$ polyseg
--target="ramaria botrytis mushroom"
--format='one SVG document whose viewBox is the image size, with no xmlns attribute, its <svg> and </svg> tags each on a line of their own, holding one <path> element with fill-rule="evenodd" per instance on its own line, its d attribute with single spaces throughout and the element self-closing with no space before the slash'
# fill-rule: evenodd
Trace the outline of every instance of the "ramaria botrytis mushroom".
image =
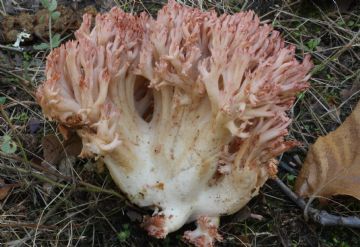
<svg viewBox="0 0 360 247">
<path fill-rule="evenodd" d="M 284 43 L 278 32 L 269 25 L 260 23 L 259 18 L 251 11 L 219 16 L 214 12 L 205 12 L 170 1 L 154 19 L 143 13 L 137 17 L 114 7 L 109 13 L 97 15 L 94 28 L 90 15 L 84 15 L 81 27 L 75 34 L 76 39 L 52 51 L 47 59 L 46 82 L 38 89 L 37 96 L 44 113 L 47 117 L 76 130 L 83 143 L 82 156 L 95 156 L 103 159 L 115 182 L 135 205 L 154 209 L 154 214 L 144 218 L 143 227 L 153 236 L 162 238 L 189 222 L 197 220 L 198 229 L 184 233 L 186 239 L 198 246 L 212 246 L 215 240 L 222 239 L 217 230 L 219 216 L 231 214 L 239 210 L 256 194 L 265 181 L 277 171 L 275 157 L 298 143 L 284 140 L 290 120 L 285 113 L 292 107 L 296 94 L 308 87 L 309 71 L 312 66 L 309 55 L 300 64 L 295 57 L 295 47 Z"/>
</svg>

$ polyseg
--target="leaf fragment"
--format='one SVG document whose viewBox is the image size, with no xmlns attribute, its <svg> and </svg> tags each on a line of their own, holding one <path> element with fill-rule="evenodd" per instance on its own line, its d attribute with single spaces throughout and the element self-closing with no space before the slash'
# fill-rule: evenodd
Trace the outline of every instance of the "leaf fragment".
<svg viewBox="0 0 360 247">
<path fill-rule="evenodd" d="M 15 153 L 17 149 L 17 145 L 16 144 L 11 138 L 9 135 L 4 135 L 2 139 L 3 139 L 2 142 L 1 147 L 1 151 L 7 154 L 11 154 Z"/>
<path fill-rule="evenodd" d="M 6 97 L 0 97 L 0 105 L 4 105 L 6 101 Z"/>
<path fill-rule="evenodd" d="M 45 50 L 49 48 L 49 44 L 45 43 L 40 43 L 42 44 L 36 45 L 33 46 L 35 50 Z"/>
<path fill-rule="evenodd" d="M 52 20 L 56 21 L 57 20 L 59 19 L 60 15 L 61 15 L 59 11 L 55 11 L 51 13 L 51 16 Z"/>
<path fill-rule="evenodd" d="M 76 157 L 80 154 L 82 148 L 82 144 L 81 140 L 78 136 L 74 134 L 67 140 L 63 142 L 61 142 L 57 136 L 53 135 L 48 135 L 44 136 L 42 140 L 42 144 L 44 152 L 44 160 L 48 163 L 54 165 L 59 165 L 60 163 L 64 158 L 73 156 Z"/>
<path fill-rule="evenodd" d="M 18 184 L 9 184 L 5 183 L 4 179 L 0 178 L 0 201 L 4 200 L 9 194 L 12 188 L 15 188 L 21 186 Z"/>
<path fill-rule="evenodd" d="M 48 6 L 47 7 L 49 12 L 52 12 L 56 10 L 57 6 L 57 0 L 52 0 L 48 2 Z"/>
<path fill-rule="evenodd" d="M 352 196 L 360 200 L 360 101 L 351 114 L 340 127 L 335 130 L 324 137 L 320 137 L 310 148 L 302 169 L 296 181 L 295 189 L 298 194 L 303 197 L 318 196 L 327 198 L 336 195 L 347 195 Z"/>
</svg>

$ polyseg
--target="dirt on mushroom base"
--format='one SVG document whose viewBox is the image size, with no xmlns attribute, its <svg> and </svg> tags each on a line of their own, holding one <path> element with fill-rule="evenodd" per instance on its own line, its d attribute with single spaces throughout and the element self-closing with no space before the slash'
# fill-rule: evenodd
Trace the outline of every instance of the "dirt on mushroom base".
<svg viewBox="0 0 360 247">
<path fill-rule="evenodd" d="M 20 186 L 9 190 L 5 198 L 0 201 L 2 213 L 0 239 L 1 244 L 24 239 L 31 244 L 33 240 L 37 244 L 46 246 L 55 243 L 63 247 L 70 241 L 72 245 L 100 245 L 142 246 L 146 244 L 154 246 L 187 246 L 178 238 L 181 234 L 173 233 L 166 239 L 161 241 L 148 237 L 144 231 L 138 227 L 143 211 L 126 204 L 108 191 L 116 188 L 106 171 L 101 172 L 101 164 L 94 161 L 78 160 L 70 164 L 74 169 L 41 166 L 43 150 L 40 144 L 43 136 L 49 134 L 58 134 L 57 126 L 44 120 L 30 93 L 32 88 L 43 80 L 42 73 L 45 51 L 36 51 L 31 48 L 40 40 L 35 40 L 20 46 L 25 48 L 25 52 L 15 52 L 1 47 L 0 82 L 0 97 L 5 97 L 4 110 L 10 122 L 0 115 L 1 136 L 8 135 L 17 143 L 17 137 L 21 144 L 14 153 L 0 153 L 0 177 L 7 184 L 16 184 Z M 287 153 L 280 159 L 296 170 L 300 168 L 300 162 L 306 153 L 308 145 L 318 137 L 336 128 L 350 112 L 359 98 L 359 93 L 355 86 L 359 79 L 359 48 L 350 43 L 359 29 L 359 4 L 350 3 L 351 12 L 340 8 L 341 16 L 336 7 L 326 9 L 297 2 L 289 4 L 273 1 L 268 1 L 272 3 L 262 20 L 271 19 L 276 27 L 281 30 L 286 38 L 297 45 L 299 54 L 303 52 L 311 52 L 318 66 L 312 82 L 312 89 L 299 97 L 293 112 L 295 120 L 292 126 L 292 135 L 304 143 L 302 147 Z M 301 211 L 270 181 L 263 188 L 260 195 L 252 200 L 248 206 L 249 210 L 245 209 L 238 213 L 224 218 L 220 228 L 225 240 L 220 246 L 238 245 L 277 246 L 281 245 L 310 246 L 320 245 L 331 246 L 359 246 L 359 231 L 339 227 L 325 228 L 304 220 Z M 347 197 L 337 197 L 333 201 L 315 205 L 336 214 L 345 215 L 359 215 L 359 203 Z M 138 11 L 145 8 L 153 14 L 163 4 L 145 1 L 135 4 L 131 1 L 124 1 L 123 8 L 127 11 Z M 220 12 L 238 12 L 243 6 L 237 1 L 229 1 L 216 5 L 206 2 L 202 8 L 215 8 Z M 28 4 L 36 1 L 16 1 L 19 5 L 13 7 L 13 14 L 17 16 L 29 9 L 30 14 L 34 12 Z M 279 177 L 290 186 L 294 184 L 295 175 L 280 168 Z M 81 10 L 87 5 L 93 5 L 99 10 L 104 6 L 93 1 L 81 1 L 77 7 Z M 28 173 L 30 165 L 40 165 L 41 171 Z M 79 181 L 96 185 L 96 188 L 79 185 Z M 59 1 L 71 6 L 72 1 Z M 55 173 L 50 176 L 43 176 L 50 171 Z M 27 233 L 36 238 L 26 239 Z M 26 158 L 34 163 L 29 165 Z M 23 170 L 13 170 L 14 166 Z M 78 184 L 77 189 L 71 184 Z M 195 228 L 189 224 L 188 229 Z M 195 4 L 188 0 L 189 5 Z M 246 8 L 254 7 L 247 4 Z"/>
</svg>

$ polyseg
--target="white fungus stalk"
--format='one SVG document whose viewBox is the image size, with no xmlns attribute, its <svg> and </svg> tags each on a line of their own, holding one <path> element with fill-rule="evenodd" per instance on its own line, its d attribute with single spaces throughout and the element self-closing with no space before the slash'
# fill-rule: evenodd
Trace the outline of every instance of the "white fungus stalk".
<svg viewBox="0 0 360 247">
<path fill-rule="evenodd" d="M 144 217 L 143 227 L 153 236 L 163 238 L 170 232 L 176 231 L 186 223 L 197 220 L 197 229 L 192 232 L 185 232 L 185 239 L 198 246 L 213 246 L 215 240 L 222 240 L 217 231 L 220 215 L 232 214 L 242 208 L 258 191 L 268 178 L 276 173 L 276 156 L 298 143 L 284 140 L 290 120 L 285 113 L 292 105 L 297 93 L 307 88 L 308 73 L 312 66 L 308 55 L 300 64 L 295 58 L 295 48 L 284 44 L 278 33 L 269 25 L 260 25 L 259 19 L 252 11 L 219 16 L 214 12 L 205 12 L 170 1 L 154 19 L 145 14 L 134 16 L 114 7 L 109 13 L 97 15 L 93 28 L 90 15 L 84 15 L 81 27 L 75 34 L 76 39 L 52 51 L 47 60 L 46 75 L 47 79 L 37 92 L 38 101 L 47 117 L 76 130 L 83 143 L 82 156 L 102 158 L 116 183 L 132 202 L 141 207 L 148 207 L 154 210 L 154 215 Z"/>
</svg>

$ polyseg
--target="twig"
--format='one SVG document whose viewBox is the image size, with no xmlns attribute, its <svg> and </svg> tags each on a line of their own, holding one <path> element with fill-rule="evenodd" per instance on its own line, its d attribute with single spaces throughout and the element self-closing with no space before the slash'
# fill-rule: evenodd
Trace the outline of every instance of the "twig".
<svg viewBox="0 0 360 247">
<path fill-rule="evenodd" d="M 39 225 L 31 223 L 27 223 L 13 222 L 7 223 L 9 222 L 4 222 L 2 221 L 0 225 L 0 228 L 6 228 L 10 227 L 17 228 L 31 228 L 33 229 L 37 227 L 38 228 L 44 230 L 49 230 L 47 231 L 54 230 L 58 229 L 58 227 L 54 225 Z"/>
<path fill-rule="evenodd" d="M 298 171 L 297 170 L 290 167 L 289 165 L 282 161 L 281 160 L 279 165 L 280 167 L 281 168 L 293 175 L 297 175 L 298 173 Z"/>
<path fill-rule="evenodd" d="M 4 73 L 8 74 L 18 79 L 19 79 L 19 80 L 24 86 L 28 87 L 29 85 L 32 86 L 31 83 L 31 82 L 24 78 L 10 71 L 6 68 L 0 67 L 0 71 Z"/>
<path fill-rule="evenodd" d="M 316 208 L 309 207 L 308 210 L 309 215 L 312 219 L 314 221 L 324 226 L 344 226 L 356 228 L 360 228 L 360 218 L 353 216 L 338 216 L 330 214 L 327 211 L 315 209 Z M 284 194 L 288 196 L 297 206 L 304 210 L 306 206 L 306 202 L 302 198 L 297 195 L 289 188 L 277 177 L 274 180 L 280 188 Z"/>
<path fill-rule="evenodd" d="M 15 167 L 7 165 L 0 163 L 0 168 L 24 174 L 30 175 L 41 181 L 48 183 L 52 185 L 60 188 L 64 188 L 67 187 L 67 184 L 60 183 L 55 181 L 49 177 L 40 173 L 32 171 L 29 171 L 19 167 Z M 76 181 L 77 188 L 75 189 L 82 191 L 101 193 L 109 194 L 119 198 L 124 201 L 124 196 L 123 196 L 115 191 L 106 189 L 84 182 L 80 181 Z"/>
<path fill-rule="evenodd" d="M 23 49 L 22 48 L 18 48 L 9 46 L 1 45 L 0 43 L 0 49 L 2 49 L 18 52 L 23 52 Z"/>
<path fill-rule="evenodd" d="M 22 101 L 20 102 L 15 102 L 9 103 L 5 105 L 3 105 L 3 108 L 4 110 L 8 108 L 11 108 L 18 105 L 29 107 L 28 105 L 33 105 L 37 106 L 38 104 L 36 102 L 32 101 Z"/>
<path fill-rule="evenodd" d="M 0 66 L 0 72 L 6 74 L 10 75 L 19 80 L 15 82 L 24 89 L 23 90 L 28 93 L 31 97 L 35 99 L 36 98 L 35 96 L 34 87 L 29 80 L 26 79 L 10 71 L 9 70 L 9 69 L 2 66 Z"/>
<path fill-rule="evenodd" d="M 7 154 L 3 152 L 0 151 L 0 157 L 5 158 L 5 159 L 19 162 L 29 165 L 34 169 L 40 172 L 43 172 L 47 174 L 55 177 L 59 180 L 64 180 L 70 182 L 72 181 L 72 178 L 68 176 L 66 176 L 60 173 L 56 170 L 51 170 L 46 167 L 40 165 L 30 160 L 29 161 L 25 161 L 24 159 L 19 156 L 18 156 L 15 154 Z"/>
</svg>

